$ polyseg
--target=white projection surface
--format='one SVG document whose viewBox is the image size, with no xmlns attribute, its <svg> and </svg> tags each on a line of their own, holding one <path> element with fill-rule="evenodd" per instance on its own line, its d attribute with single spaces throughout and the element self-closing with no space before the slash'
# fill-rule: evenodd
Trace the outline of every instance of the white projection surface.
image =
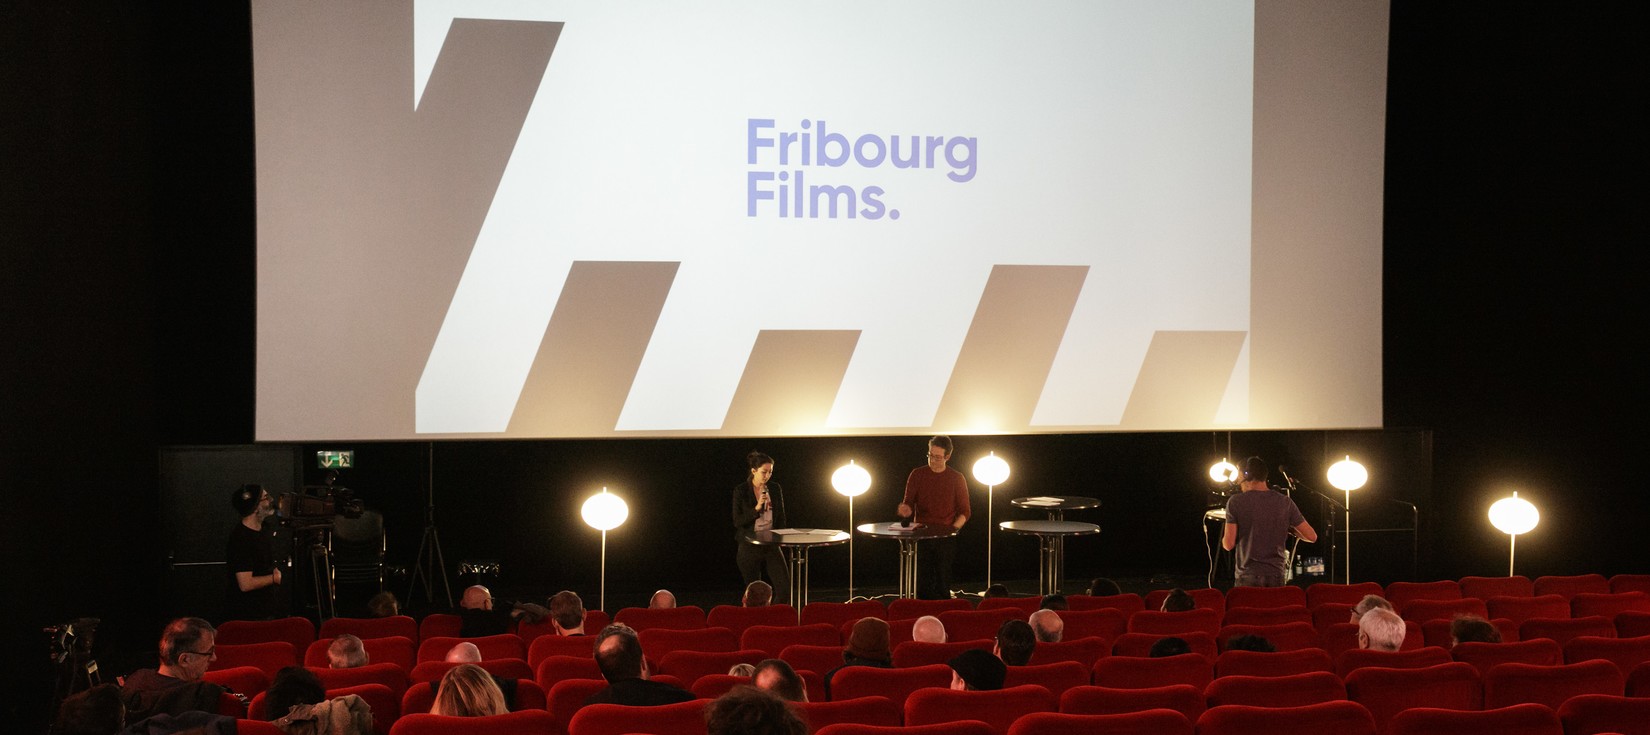
<svg viewBox="0 0 1650 735">
<path fill-rule="evenodd" d="M 1379 427 L 1380 421 L 1380 194 L 1386 10 L 1231 2 L 786 2 L 458 1 L 303 3 L 253 1 L 259 224 L 257 438 L 264 441 L 471 437 L 746 436 Z"/>
</svg>

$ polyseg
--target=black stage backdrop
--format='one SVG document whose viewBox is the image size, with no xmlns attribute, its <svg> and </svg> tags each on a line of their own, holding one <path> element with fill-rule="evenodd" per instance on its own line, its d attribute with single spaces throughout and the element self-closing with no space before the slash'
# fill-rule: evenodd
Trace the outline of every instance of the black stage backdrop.
<svg viewBox="0 0 1650 735">
<path fill-rule="evenodd" d="M 159 4 L 25 1 L 0 5 L 0 299 L 4 299 L 0 393 L 0 557 L 7 592 L 4 720 L 33 730 L 50 695 L 43 626 L 81 615 L 99 615 L 108 675 L 142 664 L 161 621 L 180 607 L 168 598 L 158 458 L 162 446 L 247 444 L 252 434 L 254 212 L 248 10 L 235 3 Z M 1520 542 L 1521 574 L 1650 571 L 1636 539 L 1650 505 L 1640 487 L 1636 429 L 1644 398 L 1635 242 L 1645 243 L 1642 109 L 1646 87 L 1626 10 L 1529 2 L 1467 5 L 1398 2 L 1393 10 L 1389 82 L 1384 292 L 1386 432 L 1238 435 L 1237 453 L 1283 454 L 1318 467 L 1325 444 L 1349 440 L 1408 469 L 1376 480 L 1379 490 L 1423 504 L 1422 579 L 1503 572 L 1506 540 L 1483 520 L 1486 505 L 1510 485 L 1524 488 L 1543 505 L 1543 525 Z M 596 535 L 576 522 L 576 507 L 595 482 L 611 482 L 647 513 L 612 537 L 613 588 L 634 592 L 667 582 L 708 589 L 734 585 L 723 493 L 739 476 L 739 457 L 755 446 L 777 456 L 779 475 L 809 523 L 840 525 L 847 509 L 827 491 L 828 470 L 850 455 L 875 468 L 876 486 L 858 510 L 862 521 L 886 515 L 902 473 L 919 462 L 916 438 L 834 440 L 445 443 L 435 445 L 434 486 L 447 559 L 497 558 L 524 588 L 573 586 L 591 595 Z M 1187 434 L 968 438 L 961 456 L 990 447 L 1015 458 L 1015 473 L 1001 496 L 1091 487 L 1109 503 L 1098 520 L 1108 529 L 1071 572 L 1202 573 L 1195 533 L 1199 464 L 1225 437 Z M 391 516 L 392 563 L 411 564 L 421 520 L 425 444 L 360 445 L 356 485 Z M 871 542 L 857 546 L 863 583 L 887 583 L 893 563 Z M 1029 540 L 998 537 L 998 570 L 1027 568 Z M 964 551 L 964 573 L 982 568 L 973 543 Z"/>
</svg>

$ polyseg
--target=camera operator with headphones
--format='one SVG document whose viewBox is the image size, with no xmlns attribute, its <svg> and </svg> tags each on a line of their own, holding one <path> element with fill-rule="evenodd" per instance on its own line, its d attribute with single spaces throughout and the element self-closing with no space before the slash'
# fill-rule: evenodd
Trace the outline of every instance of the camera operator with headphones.
<svg viewBox="0 0 1650 735">
<path fill-rule="evenodd" d="M 259 620 L 274 618 L 277 613 L 277 591 L 283 578 L 274 561 L 272 533 L 264 531 L 264 521 L 275 513 L 274 501 L 267 491 L 257 484 L 247 484 L 232 492 L 231 503 L 241 520 L 231 531 L 226 550 L 227 579 L 226 602 L 226 619 Z"/>
</svg>

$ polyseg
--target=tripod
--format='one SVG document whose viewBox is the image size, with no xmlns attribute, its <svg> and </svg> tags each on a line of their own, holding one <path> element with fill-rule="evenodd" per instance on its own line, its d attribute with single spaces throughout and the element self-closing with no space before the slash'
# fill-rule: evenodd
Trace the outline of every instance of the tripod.
<svg viewBox="0 0 1650 735">
<path fill-rule="evenodd" d="M 450 584 L 446 571 L 435 520 L 433 464 L 433 441 L 427 445 L 427 484 L 425 522 L 422 539 L 411 576 L 407 598 L 410 603 L 421 579 L 424 583 L 427 601 L 434 601 L 434 581 L 438 572 L 445 593 L 448 607 L 453 607 L 454 603 Z"/>
</svg>

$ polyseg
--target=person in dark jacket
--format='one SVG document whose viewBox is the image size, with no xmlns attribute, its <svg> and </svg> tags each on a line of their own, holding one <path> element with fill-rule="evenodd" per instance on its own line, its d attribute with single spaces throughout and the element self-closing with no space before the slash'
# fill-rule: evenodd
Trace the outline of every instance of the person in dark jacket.
<svg viewBox="0 0 1650 735">
<path fill-rule="evenodd" d="M 737 549 L 736 563 L 745 585 L 761 580 L 765 573 L 768 582 L 774 590 L 789 590 L 789 581 L 787 567 L 778 547 L 750 543 L 748 539 L 752 534 L 786 527 L 784 496 L 780 485 L 771 481 L 774 469 L 774 460 L 764 453 L 753 451 L 747 455 L 748 475 L 744 482 L 732 489 L 732 522 Z"/>
</svg>

